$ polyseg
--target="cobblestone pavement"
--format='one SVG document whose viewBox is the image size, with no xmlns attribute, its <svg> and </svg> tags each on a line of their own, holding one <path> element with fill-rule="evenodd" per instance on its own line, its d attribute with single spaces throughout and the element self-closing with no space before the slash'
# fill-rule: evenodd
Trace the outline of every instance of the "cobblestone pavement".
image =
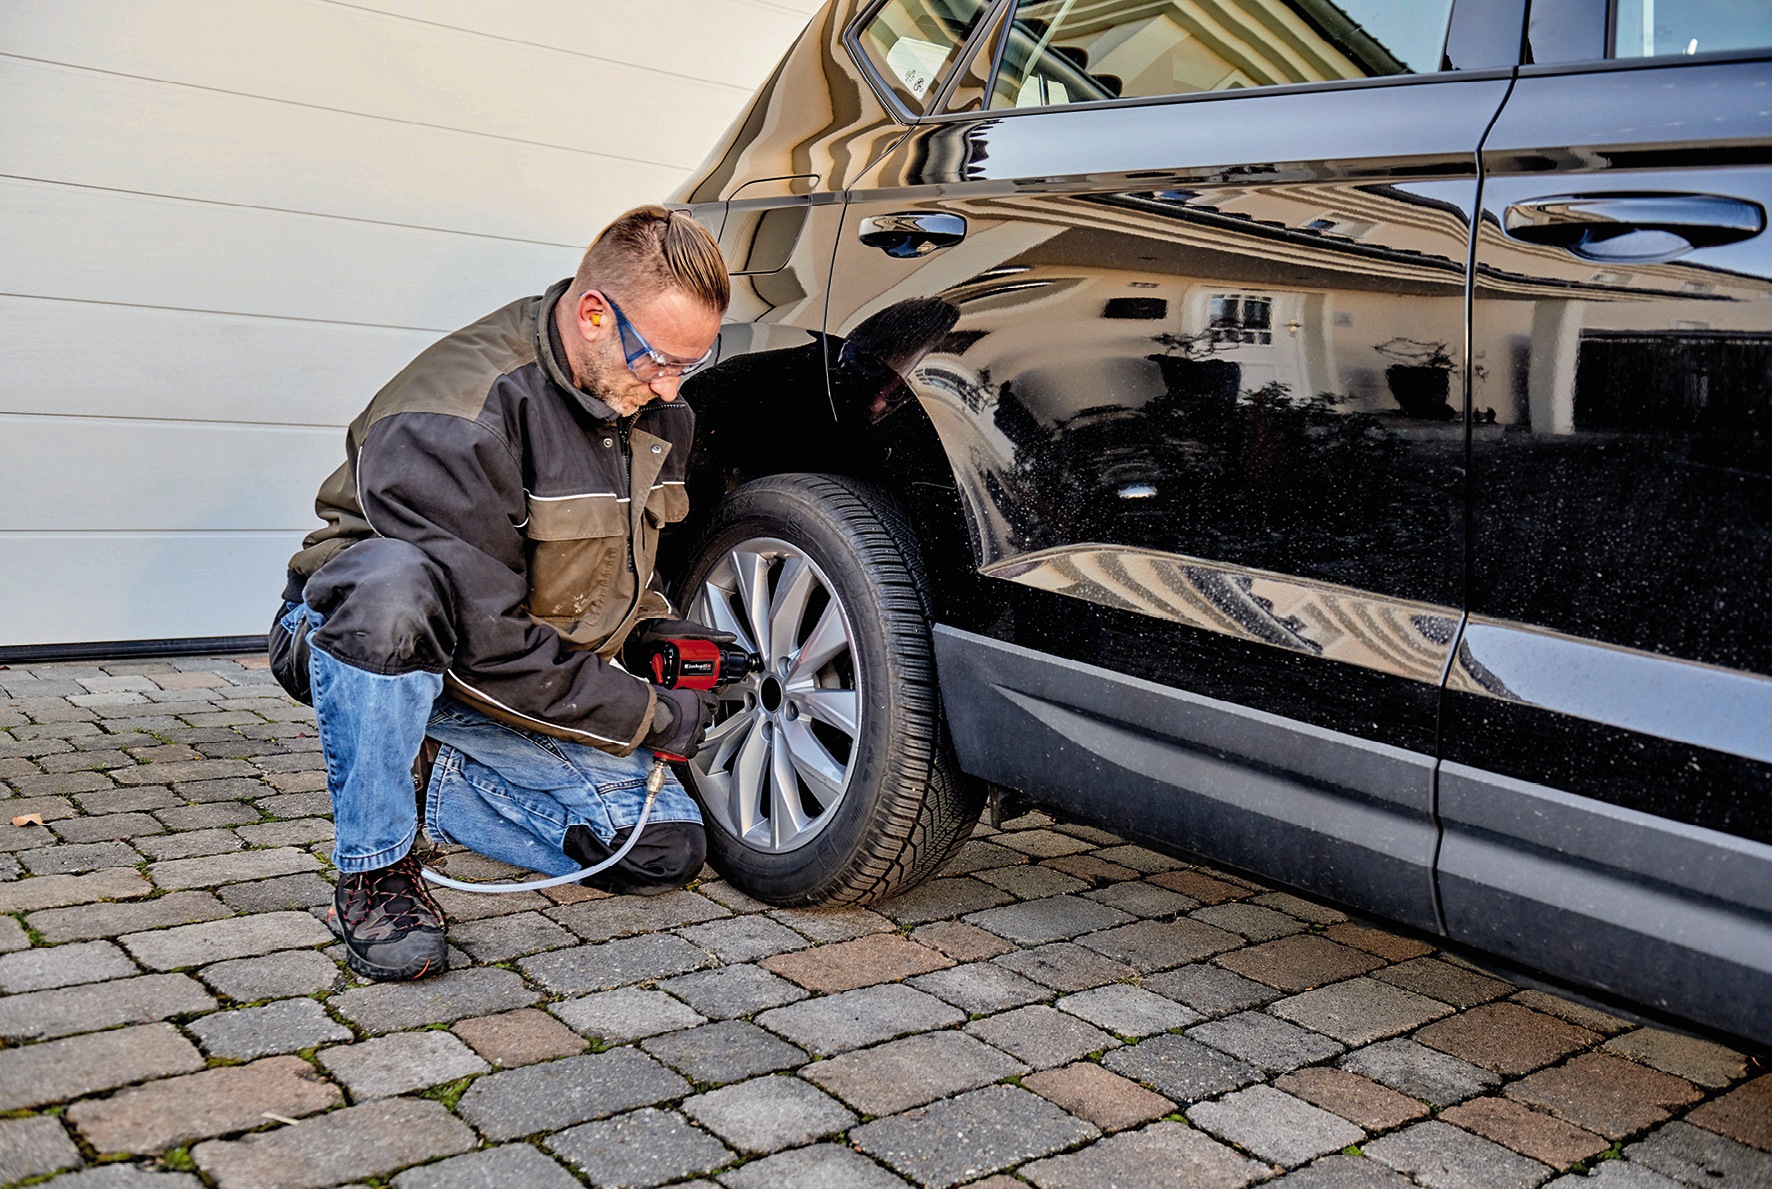
<svg viewBox="0 0 1772 1189">
<path fill-rule="evenodd" d="M 420 984 L 373 985 L 352 978 L 320 919 L 331 896 L 328 804 L 310 712 L 282 697 L 258 659 L 0 668 L 0 1161 L 0 1182 L 95 1187 L 269 1189 L 350 1183 L 414 1189 L 595 1184 L 860 1187 L 920 1184 L 1075 1186 L 1566 1186 L 1772 1185 L 1772 1076 L 1757 1056 L 1626 1021 L 1490 977 L 1428 945 L 1347 919 L 1337 911 L 1034 813 L 978 834 L 939 880 L 874 910 L 782 911 L 754 902 L 708 872 L 689 890 L 644 900 L 569 889 L 501 896 L 439 893 L 451 914 L 452 970 Z M 450 871 L 474 879 L 509 870 L 459 852 Z"/>
</svg>

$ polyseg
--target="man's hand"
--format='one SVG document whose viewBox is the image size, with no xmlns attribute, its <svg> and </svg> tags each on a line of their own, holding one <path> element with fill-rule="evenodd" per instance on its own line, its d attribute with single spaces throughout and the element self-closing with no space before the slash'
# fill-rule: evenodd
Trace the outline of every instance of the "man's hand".
<svg viewBox="0 0 1772 1189">
<path fill-rule="evenodd" d="M 651 729 L 642 744 L 649 749 L 688 759 L 697 753 L 711 724 L 718 702 L 712 692 L 661 687 L 656 687 L 657 699 Z"/>
</svg>

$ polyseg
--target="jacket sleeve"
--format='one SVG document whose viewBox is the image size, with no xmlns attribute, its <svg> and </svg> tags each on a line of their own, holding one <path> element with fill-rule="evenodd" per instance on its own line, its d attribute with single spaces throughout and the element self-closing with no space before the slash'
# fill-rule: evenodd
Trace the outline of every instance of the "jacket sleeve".
<svg viewBox="0 0 1772 1189">
<path fill-rule="evenodd" d="M 656 692 L 651 683 L 605 661 L 592 650 L 572 647 L 552 628 L 529 617 L 526 549 L 522 529 L 527 513 L 521 464 L 507 443 L 481 423 L 448 414 L 409 411 L 384 417 L 368 428 L 357 461 L 358 499 L 376 534 L 406 541 L 420 548 L 443 571 L 453 602 L 458 639 L 446 679 L 456 697 L 494 716 L 540 732 L 623 753 L 637 745 L 650 729 Z"/>
</svg>

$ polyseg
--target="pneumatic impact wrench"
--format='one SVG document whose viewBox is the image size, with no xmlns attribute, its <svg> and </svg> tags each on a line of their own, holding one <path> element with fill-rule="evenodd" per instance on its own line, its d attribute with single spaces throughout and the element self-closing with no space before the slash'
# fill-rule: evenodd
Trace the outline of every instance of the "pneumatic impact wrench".
<svg viewBox="0 0 1772 1189">
<path fill-rule="evenodd" d="M 733 645 L 709 639 L 659 637 L 647 642 L 641 661 L 655 684 L 667 687 L 715 692 L 763 668 L 763 658 Z M 627 840 L 614 854 L 595 865 L 550 878 L 518 883 L 474 883 L 443 876 L 425 867 L 421 870 L 427 881 L 469 892 L 500 893 L 540 889 L 575 882 L 619 863 L 638 841 L 668 774 L 670 762 L 684 762 L 687 757 L 655 750 L 652 765 L 645 782 L 646 796 L 642 809 Z"/>
</svg>

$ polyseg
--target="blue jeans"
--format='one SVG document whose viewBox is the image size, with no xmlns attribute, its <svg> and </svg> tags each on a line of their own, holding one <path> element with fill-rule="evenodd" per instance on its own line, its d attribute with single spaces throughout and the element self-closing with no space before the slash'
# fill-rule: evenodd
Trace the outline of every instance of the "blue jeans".
<svg viewBox="0 0 1772 1189">
<path fill-rule="evenodd" d="M 442 676 L 424 670 L 385 676 L 346 664 L 314 645 L 309 638 L 308 676 L 325 759 L 336 833 L 333 863 L 342 872 L 363 872 L 397 861 L 413 847 L 419 822 L 412 787 L 411 767 L 426 735 L 443 743 L 426 794 L 426 830 L 436 841 L 458 843 L 500 861 L 549 875 L 566 874 L 582 865 L 562 850 L 568 828 L 584 826 L 604 844 L 637 821 L 645 796 L 644 784 L 653 756 L 643 747 L 624 757 L 506 725 L 445 697 Z M 701 823 L 699 809 L 672 774 L 657 798 L 649 822 Z M 293 636 L 304 620 L 317 630 L 326 617 L 304 604 L 286 604 L 279 625 Z"/>
</svg>

